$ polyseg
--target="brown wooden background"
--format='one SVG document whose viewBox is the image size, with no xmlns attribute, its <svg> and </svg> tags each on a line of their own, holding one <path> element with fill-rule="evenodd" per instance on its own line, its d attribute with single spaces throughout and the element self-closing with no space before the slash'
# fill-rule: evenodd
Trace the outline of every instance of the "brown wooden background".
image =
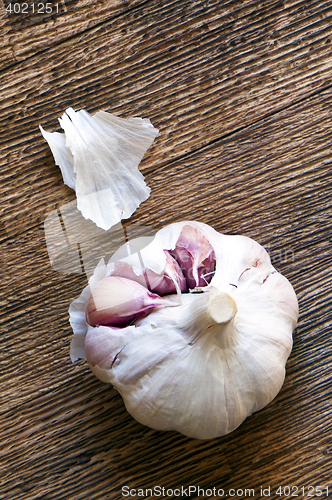
<svg viewBox="0 0 332 500">
<path fill-rule="evenodd" d="M 59 14 L 7 14 L 8 0 L 1 0 L 1 88 L 1 309 L 0 500 L 101 500 L 121 498 L 121 488 L 183 487 L 255 489 L 255 499 L 261 498 L 260 487 L 271 487 L 271 499 L 278 500 L 277 486 L 299 486 L 298 498 L 309 498 L 309 486 L 332 489 L 331 395 L 332 377 L 331 305 L 332 113 L 332 1 L 270 0 L 91 0 L 59 1 Z M 47 216 L 75 198 L 73 191 L 66 187 L 37 125 L 41 124 L 48 130 L 58 129 L 57 120 L 67 106 L 95 111 L 102 108 L 120 115 L 148 117 L 161 132 L 140 166 L 153 193 L 128 222 L 158 229 L 171 222 L 187 219 L 205 222 L 221 232 L 251 236 L 269 249 L 275 266 L 292 282 L 298 295 L 301 313 L 282 391 L 268 407 L 250 417 L 233 434 L 211 441 L 195 441 L 174 432 L 162 433 L 141 426 L 128 415 L 118 393 L 92 376 L 83 360 L 73 365 L 68 355 L 72 333 L 68 321 L 68 306 L 86 284 L 86 276 L 56 271 L 49 262 L 43 226 Z M 246 498 L 239 493 L 232 498 Z"/>
</svg>

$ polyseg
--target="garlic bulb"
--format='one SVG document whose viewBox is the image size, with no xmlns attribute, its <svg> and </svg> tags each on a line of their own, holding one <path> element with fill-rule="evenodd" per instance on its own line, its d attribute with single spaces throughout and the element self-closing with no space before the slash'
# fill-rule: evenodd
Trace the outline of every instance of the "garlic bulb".
<svg viewBox="0 0 332 500">
<path fill-rule="evenodd" d="M 298 305 L 295 293 L 289 281 L 274 269 L 264 248 L 251 239 L 243 236 L 229 236 L 218 233 L 207 225 L 196 222 L 183 222 L 170 225 L 157 232 L 155 239 L 139 252 L 117 260 L 115 254 L 107 266 L 102 260 L 79 298 L 70 305 L 70 320 L 75 334 L 71 344 L 72 361 L 80 357 L 86 358 L 91 369 L 101 380 L 112 384 L 122 394 L 128 412 L 141 423 L 159 430 L 176 430 L 192 438 L 208 439 L 227 434 L 239 426 L 247 416 L 267 405 L 277 394 L 284 382 L 286 361 L 292 348 L 292 334 L 298 318 Z M 103 288 L 105 280 L 124 280 L 129 288 L 122 303 L 115 290 Z M 100 309 L 93 301 L 94 294 L 101 294 L 103 298 Z M 90 321 L 91 302 L 94 316 Z M 158 283 L 152 293 L 153 283 Z"/>
<path fill-rule="evenodd" d="M 40 125 L 41 133 L 48 143 L 53 154 L 56 164 L 60 167 L 64 181 L 67 185 L 76 191 L 77 203 L 78 208 L 86 219 L 90 219 L 103 229 L 107 230 L 122 220 L 130 217 L 140 204 L 150 196 L 150 189 L 146 185 L 143 176 L 137 168 L 147 150 L 151 145 L 159 131 L 152 126 L 149 119 L 134 118 L 124 119 L 103 111 L 98 111 L 92 116 L 84 110 L 76 111 L 69 107 L 58 121 L 66 134 L 46 132 Z"/>
</svg>

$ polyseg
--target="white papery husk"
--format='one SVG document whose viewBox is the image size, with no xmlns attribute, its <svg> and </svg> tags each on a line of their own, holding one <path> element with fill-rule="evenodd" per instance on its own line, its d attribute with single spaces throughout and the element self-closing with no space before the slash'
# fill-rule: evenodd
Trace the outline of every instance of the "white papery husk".
<svg viewBox="0 0 332 500">
<path fill-rule="evenodd" d="M 72 108 L 68 108 L 59 121 L 65 134 L 47 132 L 40 127 L 41 132 L 48 143 L 55 159 L 56 164 L 60 167 L 64 181 L 67 185 L 76 191 L 77 203 L 78 208 L 86 219 L 90 219 L 103 229 L 107 230 L 122 220 L 130 217 L 142 202 L 150 196 L 150 189 L 146 184 L 138 166 L 144 155 L 153 142 L 158 132 L 148 119 L 134 118 L 124 119 L 103 111 L 99 111 L 92 115 L 83 110 L 75 112 Z"/>
<path fill-rule="evenodd" d="M 133 326 L 116 331 L 104 326 L 93 328 L 86 325 L 84 314 L 84 303 L 95 283 L 112 269 L 112 262 L 107 266 L 101 262 L 88 286 L 70 308 L 71 323 L 79 341 L 72 341 L 72 359 L 83 350 L 82 340 L 87 333 L 85 348 L 97 348 L 100 342 L 103 354 L 90 367 L 101 380 L 111 383 L 121 393 L 128 411 L 138 422 L 159 430 L 176 430 L 192 438 L 208 439 L 227 434 L 240 425 L 246 417 L 268 404 L 279 392 L 285 378 L 285 365 L 292 348 L 292 333 L 296 325 L 298 314 L 297 298 L 291 284 L 272 267 L 268 253 L 259 244 L 247 237 L 222 235 L 203 223 L 183 222 L 170 225 L 158 232 L 153 242 L 142 251 L 144 265 L 160 273 L 165 264 L 163 249 L 173 250 L 184 225 L 192 225 L 202 231 L 213 247 L 216 257 L 216 273 L 202 294 L 183 293 L 179 307 L 156 309 L 143 319 L 138 319 Z M 237 312 L 228 323 L 208 327 L 197 320 L 206 307 L 206 300 L 215 290 L 226 293 L 236 302 Z M 133 264 L 139 274 L 137 255 L 127 257 L 128 262 Z M 175 295 L 167 297 L 176 301 Z"/>
</svg>

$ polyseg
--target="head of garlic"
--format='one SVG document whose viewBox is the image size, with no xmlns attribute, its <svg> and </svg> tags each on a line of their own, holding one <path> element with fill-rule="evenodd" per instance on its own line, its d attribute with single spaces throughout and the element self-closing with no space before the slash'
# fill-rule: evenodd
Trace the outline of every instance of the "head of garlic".
<svg viewBox="0 0 332 500">
<path fill-rule="evenodd" d="M 80 357 L 85 358 L 91 369 L 101 380 L 112 384 L 122 395 L 127 409 L 135 419 L 143 424 L 159 430 L 176 430 L 192 438 L 209 439 L 227 434 L 239 426 L 247 416 L 267 405 L 279 392 L 285 378 L 285 365 L 292 347 L 292 333 L 297 323 L 298 307 L 296 295 L 289 281 L 275 270 L 266 251 L 257 243 L 248 237 L 222 235 L 207 225 L 197 222 L 183 222 L 170 225 L 157 232 L 155 239 L 137 253 L 117 259 L 117 252 L 108 264 L 101 262 L 81 295 L 70 306 L 70 321 L 75 334 L 71 344 L 72 361 Z"/>
</svg>

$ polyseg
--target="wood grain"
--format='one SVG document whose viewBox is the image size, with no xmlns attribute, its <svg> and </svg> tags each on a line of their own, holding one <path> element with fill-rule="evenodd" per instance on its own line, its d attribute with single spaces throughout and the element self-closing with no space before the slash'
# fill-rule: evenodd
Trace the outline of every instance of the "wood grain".
<svg viewBox="0 0 332 500">
<path fill-rule="evenodd" d="M 1 127 L 2 169 L 1 189 L 0 388 L 0 500 L 103 500 L 123 498 L 121 488 L 190 487 L 255 490 L 254 499 L 263 499 L 260 488 L 271 488 L 270 499 L 279 500 L 278 486 L 306 487 L 305 494 L 297 498 L 308 498 L 308 486 L 332 489 L 331 478 L 331 342 L 331 291 L 332 287 L 331 234 L 332 203 L 331 190 L 331 106 L 332 102 L 330 45 L 332 2 L 270 1 L 150 1 L 139 3 L 100 3 L 92 13 L 89 2 L 79 2 L 63 16 L 43 24 L 27 25 L 10 35 L 16 58 L 6 59 L 2 71 Z M 151 189 L 151 196 L 124 225 L 129 229 L 144 225 L 154 231 L 169 223 L 186 219 L 204 221 L 225 234 L 242 234 L 254 238 L 269 250 L 274 266 L 292 282 L 300 302 L 300 316 L 284 386 L 276 399 L 261 411 L 253 415 L 230 435 L 210 441 L 194 441 L 174 432 L 161 433 L 140 425 L 129 416 L 117 391 L 95 379 L 84 362 L 70 363 L 69 346 L 72 333 L 68 320 L 68 306 L 87 283 L 85 273 L 70 274 L 53 269 L 47 251 L 44 220 L 74 200 L 74 193 L 62 183 L 61 175 L 36 127 L 56 128 L 56 118 L 69 105 L 93 110 L 108 109 L 123 115 L 148 116 L 161 132 L 140 166 Z M 112 253 L 106 239 L 98 248 L 88 249 L 86 260 Z M 50 34 L 49 44 L 40 50 L 37 33 L 41 42 Z M 203 498 L 193 491 L 189 498 Z M 245 498 L 239 491 L 233 498 Z M 119 241 L 112 236 L 110 246 Z"/>
<path fill-rule="evenodd" d="M 39 133 L 38 124 L 42 123 L 47 128 L 56 127 L 57 118 L 67 106 L 84 107 L 90 111 L 100 108 L 108 109 L 125 116 L 129 114 L 149 117 L 160 130 L 160 134 L 151 152 L 153 160 L 148 155 L 141 168 L 144 172 L 184 155 L 275 111 L 305 97 L 331 84 L 330 50 L 328 41 L 331 34 L 330 19 L 332 7 L 323 2 L 318 2 L 308 12 L 305 2 L 290 4 L 286 11 L 274 2 L 260 2 L 258 10 L 255 2 L 229 2 L 222 8 L 219 3 L 147 2 L 139 11 L 135 9 L 118 18 L 116 23 L 99 26 L 76 36 L 39 55 L 17 64 L 2 75 L 2 112 L 0 124 L 6 165 L 4 175 L 3 221 L 13 215 L 13 195 L 20 212 L 24 213 L 25 196 L 29 195 L 33 200 L 35 213 L 45 213 L 45 208 L 36 193 L 44 183 L 61 183 L 61 176 L 50 177 L 52 162 L 50 152 L 46 169 L 43 164 L 48 150 Z M 23 181 L 26 187 L 23 199 L 17 191 Z M 23 170 L 18 182 L 18 168 Z M 232 43 L 242 37 L 244 42 Z"/>
<path fill-rule="evenodd" d="M 5 0 L 0 6 L 1 47 L 0 52 L 0 70 L 13 65 L 18 61 L 25 60 L 38 52 L 42 52 L 78 34 L 88 30 L 97 25 L 115 18 L 130 8 L 142 4 L 145 0 L 110 0 L 101 2 L 94 0 L 62 0 L 58 2 L 49 2 L 47 7 L 45 2 L 13 2 Z"/>
</svg>

